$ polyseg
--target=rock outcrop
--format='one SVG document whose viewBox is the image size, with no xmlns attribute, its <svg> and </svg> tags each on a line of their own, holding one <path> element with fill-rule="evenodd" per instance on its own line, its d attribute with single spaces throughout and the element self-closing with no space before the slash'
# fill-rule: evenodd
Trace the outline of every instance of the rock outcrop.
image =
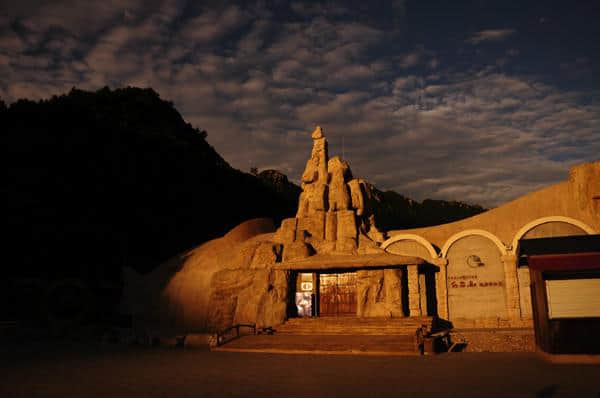
<svg viewBox="0 0 600 398">
<path fill-rule="evenodd" d="M 356 316 L 398 317 L 420 314 L 434 304 L 432 291 L 439 296 L 443 315 L 452 314 L 448 302 L 447 271 L 456 268 L 452 256 L 437 259 L 420 240 L 424 239 L 440 247 L 459 231 L 480 228 L 495 234 L 508 243 L 521 226 L 533 219 L 562 214 L 585 220 L 590 224 L 589 230 L 600 229 L 600 161 L 573 167 L 569 182 L 549 187 L 479 216 L 459 222 L 418 230 L 402 231 L 422 238 L 412 242 L 419 250 L 399 240 L 395 244 L 402 244 L 400 249 L 388 246 L 385 252 L 379 245 L 387 238 L 375 225 L 375 211 L 381 207 L 381 196 L 368 181 L 354 178 L 347 162 L 338 157 L 329 158 L 326 139 L 322 129 L 318 126 L 312 134 L 313 147 L 302 177 L 302 188 L 296 217 L 284 219 L 277 230 L 270 219 L 254 219 L 241 224 L 221 238 L 210 241 L 173 259 L 146 276 L 140 276 L 126 269 L 123 309 L 134 316 L 135 324 L 153 328 L 215 331 L 238 323 L 255 323 L 259 328 L 283 323 L 293 305 L 297 272 L 324 273 L 356 271 Z M 489 242 L 495 254 L 499 272 L 511 269 L 513 304 L 520 298 L 516 292 L 517 264 L 508 266 L 499 262 L 517 261 L 518 256 L 501 255 L 493 242 Z M 428 261 L 440 268 L 433 279 L 432 267 L 418 267 Z M 480 250 L 481 244 L 472 244 L 473 250 Z M 435 289 L 431 286 L 436 278 L 438 282 Z"/>
<path fill-rule="evenodd" d="M 255 322 L 260 326 L 268 326 L 282 322 L 285 318 L 285 307 L 287 291 L 287 272 L 274 270 L 272 266 L 281 260 L 282 245 L 272 242 L 275 228 L 271 219 L 253 219 L 240 224 L 221 238 L 210 241 L 174 258 L 147 275 L 138 275 L 129 268 L 124 275 L 126 287 L 121 305 L 122 311 L 133 315 L 135 326 L 147 329 L 213 331 L 230 325 L 234 322 Z"/>
<path fill-rule="evenodd" d="M 188 329 L 212 331 L 238 323 L 255 323 L 259 327 L 281 324 L 287 317 L 290 273 L 276 266 L 280 263 L 302 261 L 318 254 L 333 255 L 378 254 L 384 253 L 377 245 L 385 238 L 375 225 L 373 213 L 373 187 L 364 180 L 354 179 L 348 163 L 339 157 L 328 158 L 326 137 L 319 126 L 312 133 L 313 147 L 302 177 L 302 188 L 296 217 L 283 220 L 277 231 L 270 220 L 256 219 L 241 224 L 221 238 L 206 243 L 168 262 L 149 275 L 142 277 L 131 271 L 127 272 L 127 290 L 123 305 L 127 312 L 133 313 L 138 324 L 152 324 L 168 329 Z M 397 314 L 401 312 L 390 286 L 397 288 L 399 277 L 386 271 L 363 272 L 360 294 L 360 314 L 367 316 Z"/>
<path fill-rule="evenodd" d="M 374 317 L 380 316 L 387 317 L 404 317 L 402 294 L 402 275 L 403 271 L 399 269 L 383 269 L 379 270 L 361 270 L 357 271 L 357 316 Z"/>
<path fill-rule="evenodd" d="M 296 219 L 285 219 L 275 237 L 276 241 L 286 246 L 300 242 L 309 245 L 315 253 L 323 253 L 332 252 L 340 254 L 374 253 L 381 252 L 376 245 L 386 238 L 377 228 L 373 214 L 374 188 L 364 180 L 354 179 L 348 163 L 337 156 L 329 159 L 325 135 L 319 126 L 312 133 L 313 145 L 311 156 L 306 165 L 302 178 L 302 190 Z"/>
</svg>

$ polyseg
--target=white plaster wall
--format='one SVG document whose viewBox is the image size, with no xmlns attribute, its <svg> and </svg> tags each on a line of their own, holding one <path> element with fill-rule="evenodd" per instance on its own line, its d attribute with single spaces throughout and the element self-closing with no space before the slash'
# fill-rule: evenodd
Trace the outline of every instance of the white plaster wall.
<svg viewBox="0 0 600 398">
<path fill-rule="evenodd" d="M 413 240 L 401 240 L 391 244 L 391 245 L 386 248 L 386 251 L 392 253 L 400 255 L 413 256 L 420 257 L 428 260 L 431 256 L 428 250 L 421 244 Z"/>
<path fill-rule="evenodd" d="M 477 235 L 470 235 L 455 242 L 450 248 L 447 255 L 448 262 L 447 275 L 449 320 L 462 319 L 479 319 L 502 318 L 507 318 L 505 291 L 505 280 L 504 269 L 501 259 L 501 254 L 495 243 L 485 237 Z M 470 256 L 478 256 L 484 266 L 474 266 L 473 261 L 467 261 Z"/>
<path fill-rule="evenodd" d="M 521 239 L 527 239 L 547 237 L 569 236 L 576 235 L 586 235 L 586 232 L 580 228 L 574 225 L 568 223 L 562 222 L 548 222 L 537 226 L 528 231 Z"/>
</svg>

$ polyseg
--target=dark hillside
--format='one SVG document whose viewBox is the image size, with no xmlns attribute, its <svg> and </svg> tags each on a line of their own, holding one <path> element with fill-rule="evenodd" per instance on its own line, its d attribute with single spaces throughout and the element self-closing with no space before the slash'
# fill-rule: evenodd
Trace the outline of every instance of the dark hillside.
<svg viewBox="0 0 600 398">
<path fill-rule="evenodd" d="M 206 142 L 206 132 L 194 128 L 184 121 L 172 104 L 163 100 L 151 89 L 128 88 L 113 90 L 105 88 L 94 93 L 74 89 L 68 94 L 37 102 L 21 100 L 8 106 L 0 100 L 0 157 L 6 178 L 0 192 L 5 202 L 1 212 L 5 248 L 2 265 L 4 277 L 0 282 L 0 319 L 19 319 L 28 324 L 62 325 L 68 332 L 70 320 L 86 318 L 92 323 L 113 317 L 120 296 L 121 272 L 124 265 L 145 273 L 174 255 L 208 240 L 221 236 L 240 222 L 257 217 L 271 217 L 277 224 L 282 218 L 295 216 L 300 188 L 279 171 L 269 170 L 247 174 L 233 168 Z M 394 192 L 379 192 L 381 207 L 377 212 L 380 227 L 385 230 L 435 224 L 469 216 L 483 209 L 440 201 L 415 202 Z"/>
<path fill-rule="evenodd" d="M 295 210 L 298 206 L 299 196 L 302 191 L 300 187 L 288 180 L 287 176 L 276 170 L 268 169 L 256 174 L 256 175 L 261 181 L 274 189 L 280 196 L 281 200 L 291 204 Z"/>
<path fill-rule="evenodd" d="M 467 218 L 486 211 L 486 209 L 478 205 L 472 205 L 457 201 L 450 201 L 426 199 L 421 202 L 415 201 L 393 191 L 378 192 L 378 196 L 381 200 L 379 208 L 376 211 L 376 218 L 378 222 L 378 226 L 384 230 L 392 230 L 425 227 L 447 223 Z"/>
<path fill-rule="evenodd" d="M 22 100 L 7 107 L 0 103 L 2 151 L 7 179 L 1 190 L 8 206 L 4 207 L 3 224 L 10 237 L 8 248 L 12 261 L 3 265 L 10 274 L 55 276 L 82 273 L 110 279 L 117 278 L 122 265 L 126 264 L 143 272 L 179 252 L 206 240 L 220 236 L 235 225 L 249 218 L 268 216 L 277 220 L 294 215 L 295 205 L 284 202 L 273 188 L 250 175 L 231 168 L 205 140 L 206 132 L 195 129 L 183 120 L 172 104 L 163 100 L 151 89 L 128 88 L 113 90 L 106 88 L 94 93 L 73 89 L 69 94 L 38 102 Z"/>
<path fill-rule="evenodd" d="M 279 171 L 269 170 L 247 174 L 232 168 L 206 141 L 206 133 L 185 122 L 171 103 L 163 100 L 151 89 L 128 88 L 113 90 L 105 88 L 94 93 L 73 89 L 69 94 L 38 102 L 21 100 L 8 106 L 0 101 L 1 148 L 7 179 L 1 190 L 6 202 L 3 216 L 5 232 L 9 237 L 7 248 L 10 261 L 3 264 L 7 274 L 52 277 L 75 275 L 113 280 L 118 279 L 122 265 L 128 265 L 142 272 L 147 271 L 173 255 L 202 242 L 222 235 L 238 223 L 253 217 L 272 217 L 277 224 L 283 217 L 294 217 L 300 188 Z M 378 192 L 381 206 L 376 212 L 379 227 L 385 230 L 433 225 L 468 217 L 485 209 L 461 203 L 429 200 L 419 203 L 392 191 Z"/>
</svg>

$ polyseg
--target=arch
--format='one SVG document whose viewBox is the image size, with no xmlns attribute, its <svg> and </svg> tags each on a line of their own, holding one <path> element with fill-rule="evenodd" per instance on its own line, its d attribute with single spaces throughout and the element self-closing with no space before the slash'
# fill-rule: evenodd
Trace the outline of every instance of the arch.
<svg viewBox="0 0 600 398">
<path fill-rule="evenodd" d="M 385 250 L 387 247 L 396 242 L 404 240 L 411 240 L 415 241 L 424 246 L 430 255 L 432 259 L 439 257 L 435 249 L 431 243 L 422 237 L 418 235 L 414 234 L 398 234 L 400 235 L 395 235 L 391 237 L 385 241 L 381 244 L 381 248 Z"/>
<path fill-rule="evenodd" d="M 468 229 L 455 234 L 448 239 L 444 245 L 441 251 L 441 257 L 446 258 L 448 251 L 453 244 L 457 241 L 465 237 L 472 235 L 477 235 L 485 237 L 491 240 L 498 248 L 500 252 L 503 256 L 507 255 L 507 251 L 506 246 L 500 239 L 491 233 L 487 231 L 479 229 Z"/>
<path fill-rule="evenodd" d="M 591 227 L 584 223 L 578 220 L 569 217 L 561 216 L 550 216 L 536 219 L 523 226 L 516 234 L 512 242 L 512 250 L 516 250 L 519 240 L 529 231 L 539 225 L 551 222 L 561 222 L 570 224 L 575 226 L 583 230 L 588 234 L 593 234 L 597 233 Z"/>
</svg>

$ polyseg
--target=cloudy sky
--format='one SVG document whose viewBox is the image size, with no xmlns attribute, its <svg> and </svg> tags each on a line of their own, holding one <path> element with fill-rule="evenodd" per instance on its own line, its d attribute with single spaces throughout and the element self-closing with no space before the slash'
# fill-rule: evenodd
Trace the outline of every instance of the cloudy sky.
<svg viewBox="0 0 600 398">
<path fill-rule="evenodd" d="M 20 98 L 40 99 L 67 92 L 74 86 L 86 89 L 129 86 L 153 87 L 164 99 L 171 100 L 189 123 L 208 132 L 208 140 L 231 165 L 247 172 L 251 167 L 279 169 L 297 182 L 311 149 L 310 133 L 317 123 L 322 126 L 329 141 L 331 155 L 342 155 L 350 162 L 354 175 L 419 200 L 427 198 L 457 200 L 493 207 L 552 183 L 566 179 L 569 165 L 600 159 L 600 6 L 594 1 L 533 2 L 521 1 L 326 1 L 322 2 L 141 0 L 65 1 L 0 0 L 0 98 L 9 104 Z"/>
</svg>

